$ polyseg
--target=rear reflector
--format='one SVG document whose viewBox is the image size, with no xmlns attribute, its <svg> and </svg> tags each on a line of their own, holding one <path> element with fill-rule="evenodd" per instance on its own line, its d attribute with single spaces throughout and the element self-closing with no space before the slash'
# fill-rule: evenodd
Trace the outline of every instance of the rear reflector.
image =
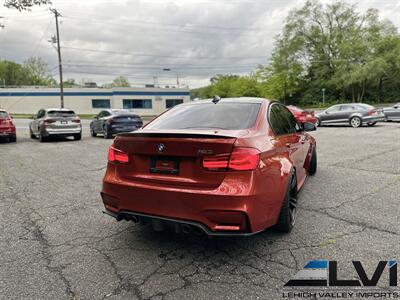
<svg viewBox="0 0 400 300">
<path fill-rule="evenodd" d="M 126 153 L 122 151 L 111 146 L 109 149 L 108 156 L 108 161 L 111 162 L 128 163 L 129 161 L 129 155 Z"/>
<path fill-rule="evenodd" d="M 247 171 L 256 169 L 258 167 L 260 159 L 260 151 L 254 148 L 236 147 L 238 148 L 234 148 L 231 154 L 223 154 L 212 156 L 205 157 L 203 160 L 203 167 L 208 170 L 213 171 L 228 171 L 226 170 L 235 171 Z"/>
<path fill-rule="evenodd" d="M 52 119 L 45 119 L 44 122 L 46 124 L 55 123 L 56 121 Z"/>
<path fill-rule="evenodd" d="M 72 119 L 72 122 L 77 123 L 81 123 L 81 120 L 79 119 Z"/>
</svg>

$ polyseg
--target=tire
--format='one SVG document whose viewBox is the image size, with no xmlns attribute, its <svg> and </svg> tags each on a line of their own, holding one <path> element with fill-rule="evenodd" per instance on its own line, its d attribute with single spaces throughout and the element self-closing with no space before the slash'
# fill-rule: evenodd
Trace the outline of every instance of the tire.
<svg viewBox="0 0 400 300">
<path fill-rule="evenodd" d="M 308 170 L 308 175 L 312 176 L 316 174 L 317 170 L 317 156 L 316 147 L 314 147 L 314 148 L 311 159 Z"/>
<path fill-rule="evenodd" d="M 372 123 L 367 123 L 367 125 L 371 127 L 372 126 L 373 126 L 378 122 L 370 122 Z"/>
<path fill-rule="evenodd" d="M 31 129 L 32 128 L 29 128 L 30 134 L 30 138 L 32 139 L 36 139 L 36 135 L 34 135 Z"/>
<path fill-rule="evenodd" d="M 90 129 L 90 133 L 92 137 L 96 137 L 97 135 L 93 128 L 91 126 Z"/>
<path fill-rule="evenodd" d="M 286 233 L 290 233 L 294 227 L 296 222 L 297 202 L 297 184 L 296 177 L 293 171 L 290 177 L 286 193 L 284 197 L 283 204 L 280 213 L 278 221 L 274 228 L 280 232 Z"/>
<path fill-rule="evenodd" d="M 112 138 L 112 135 L 109 131 L 107 126 L 104 126 L 103 135 L 104 139 L 108 139 Z"/>
<path fill-rule="evenodd" d="M 9 138 L 9 142 L 15 143 L 16 141 L 17 143 L 17 137 L 15 136 L 13 136 Z"/>
<path fill-rule="evenodd" d="M 81 140 L 82 136 L 82 134 L 80 133 L 78 134 L 76 134 L 72 137 L 74 137 L 74 139 L 78 141 L 79 140 Z"/>
<path fill-rule="evenodd" d="M 42 143 L 46 141 L 46 139 L 39 131 L 38 138 L 39 142 Z"/>
<path fill-rule="evenodd" d="M 321 120 L 318 118 L 316 118 L 316 124 L 315 122 L 316 127 L 320 127 L 321 125 Z"/>
<path fill-rule="evenodd" d="M 356 117 L 352 117 L 349 122 L 350 124 L 350 126 L 354 127 L 352 128 L 357 128 L 361 126 L 362 126 L 362 121 L 360 117 L 354 116 Z"/>
</svg>

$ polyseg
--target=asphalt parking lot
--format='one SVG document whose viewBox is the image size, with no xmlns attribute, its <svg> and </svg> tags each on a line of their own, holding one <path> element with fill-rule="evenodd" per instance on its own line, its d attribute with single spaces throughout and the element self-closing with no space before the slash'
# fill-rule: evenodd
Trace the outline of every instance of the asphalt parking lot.
<svg viewBox="0 0 400 300">
<path fill-rule="evenodd" d="M 348 127 L 320 127 L 313 135 L 317 138 L 319 167 L 316 176 L 309 178 L 299 197 L 300 209 L 296 227 L 290 235 L 283 235 L 270 230 L 249 238 L 217 239 L 159 233 L 132 223 L 118 222 L 102 213 L 103 208 L 99 194 L 106 164 L 107 150 L 112 141 L 100 137 L 91 138 L 85 121 L 83 139 L 79 141 L 62 139 L 42 144 L 28 137 L 27 120 L 17 120 L 18 143 L 14 144 L 0 143 L 0 298 L 5 299 L 254 299 L 281 299 L 284 284 L 302 268 L 307 260 L 316 259 L 336 260 L 342 264 L 340 273 L 351 278 L 351 260 L 361 260 L 368 271 L 374 270 L 379 260 L 400 259 L 400 123 L 380 123 L 373 127 L 352 128 Z"/>
</svg>

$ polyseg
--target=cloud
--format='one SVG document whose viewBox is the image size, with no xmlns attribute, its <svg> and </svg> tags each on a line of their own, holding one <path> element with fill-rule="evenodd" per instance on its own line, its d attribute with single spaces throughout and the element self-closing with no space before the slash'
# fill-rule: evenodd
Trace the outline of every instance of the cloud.
<svg viewBox="0 0 400 300">
<path fill-rule="evenodd" d="M 65 78 L 86 78 L 102 83 L 109 82 L 118 75 L 124 75 L 133 83 L 153 82 L 153 77 L 157 77 L 160 84 L 174 84 L 178 74 L 180 81 L 193 87 L 208 84 L 210 77 L 218 73 L 248 74 L 259 64 L 266 64 L 273 48 L 274 38 L 280 31 L 288 12 L 295 7 L 299 7 L 305 1 L 299 0 L 276 1 L 272 0 L 192 0 L 171 0 L 125 1 L 121 0 L 107 1 L 54 0 L 52 5 L 62 13 L 60 29 Z M 57 77 L 57 54 L 48 40 L 55 32 L 54 18 L 46 7 L 39 7 L 30 12 L 18 12 L 1 8 L 0 15 L 4 15 L 6 28 L 0 31 L 0 57 L 21 62 L 34 55 L 43 57 Z M 379 8 L 382 17 L 390 19 L 395 25 L 399 26 L 398 16 L 400 11 L 397 0 L 362 1 L 358 8 L 363 11 L 371 7 Z M 170 68 L 171 72 L 164 72 L 163 68 Z"/>
</svg>

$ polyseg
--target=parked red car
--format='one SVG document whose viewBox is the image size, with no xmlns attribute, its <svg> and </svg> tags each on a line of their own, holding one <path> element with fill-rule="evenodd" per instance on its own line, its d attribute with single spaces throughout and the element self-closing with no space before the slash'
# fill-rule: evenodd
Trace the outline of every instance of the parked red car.
<svg viewBox="0 0 400 300">
<path fill-rule="evenodd" d="M 302 124 L 306 122 L 316 124 L 317 120 L 317 119 L 314 115 L 314 111 L 307 111 L 301 109 L 301 108 L 294 106 L 290 105 L 286 107 L 292 112 L 292 113 L 295 117 L 298 123 Z"/>
<path fill-rule="evenodd" d="M 185 233 L 202 231 L 209 235 L 251 235 L 274 225 L 283 232 L 290 232 L 295 223 L 296 217 L 297 193 L 303 185 L 307 176 L 315 174 L 317 165 L 316 143 L 314 138 L 304 131 L 315 130 L 315 124 L 305 123 L 301 127 L 286 107 L 279 103 L 257 98 L 237 98 L 215 100 L 206 100 L 178 105 L 163 114 L 138 131 L 118 135 L 109 150 L 108 163 L 101 194 L 105 207 L 105 212 L 119 220 L 130 220 L 137 222 L 151 223 L 155 230 L 161 230 L 168 226 Z"/>
<path fill-rule="evenodd" d="M 0 139 L 3 138 L 9 139 L 7 140 L 11 142 L 16 142 L 16 128 L 13 121 L 12 117 L 4 110 L 0 110 Z"/>
</svg>

